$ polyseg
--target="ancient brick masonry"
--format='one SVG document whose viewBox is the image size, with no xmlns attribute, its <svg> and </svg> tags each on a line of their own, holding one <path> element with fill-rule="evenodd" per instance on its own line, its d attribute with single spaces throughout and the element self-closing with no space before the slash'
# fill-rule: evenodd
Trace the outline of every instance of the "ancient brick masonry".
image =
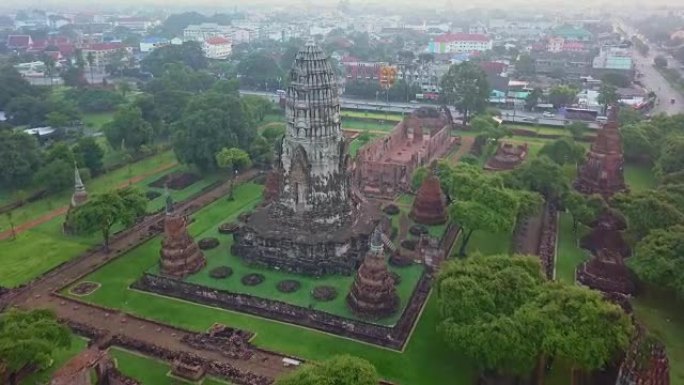
<svg viewBox="0 0 684 385">
<path fill-rule="evenodd" d="M 235 233 L 232 252 L 252 264 L 312 275 L 320 275 L 338 273 L 349 275 L 356 270 L 367 248 L 368 238 L 380 216 L 378 210 L 363 200 L 354 198 L 351 188 L 345 142 L 340 129 L 340 107 L 337 80 L 330 64 L 322 50 L 312 42 L 297 53 L 290 75 L 290 85 L 287 91 L 286 113 L 287 127 L 274 173 L 269 176 L 265 195 L 267 203 L 249 216 Z"/>
<path fill-rule="evenodd" d="M 162 247 L 160 253 L 161 257 L 159 262 L 161 274 L 181 278 L 196 272 L 206 265 L 206 261 L 202 253 L 197 244 L 189 234 L 187 230 L 187 225 L 185 217 L 173 212 L 173 204 L 167 192 L 166 215 L 164 221 L 164 230 L 165 236 L 162 242 Z"/>
<path fill-rule="evenodd" d="M 618 124 L 618 106 L 612 106 L 610 110 L 608 121 L 598 133 L 584 163 L 578 168 L 578 176 L 573 186 L 579 191 L 586 194 L 591 194 L 598 193 L 605 197 L 609 197 L 618 192 L 626 189 L 623 172 L 624 163 L 621 137 Z"/>
<path fill-rule="evenodd" d="M 528 152 L 528 147 L 526 143 L 522 145 L 516 145 L 509 143 L 504 143 L 502 142 L 497 149 L 496 153 L 488 160 L 484 167 L 487 170 L 497 171 L 502 170 L 511 170 L 517 167 L 526 159 Z"/>
<path fill-rule="evenodd" d="M 384 253 L 382 234 L 379 229 L 376 229 L 372 236 L 370 249 L 358 271 L 350 292 L 347 297 L 347 302 L 354 313 L 366 318 L 380 318 L 388 316 L 396 312 L 399 304 L 399 298 L 396 292 L 395 282 L 388 270 L 386 259 Z"/>
<path fill-rule="evenodd" d="M 617 380 L 615 385 L 670 385 L 669 366 L 669 361 L 663 345 L 659 342 L 648 336 L 643 328 L 639 326 L 637 329 L 637 334 L 632 343 L 620 368 Z"/>
<path fill-rule="evenodd" d="M 432 173 L 424 181 L 417 192 L 416 197 L 414 200 L 411 211 L 409 215 L 415 222 L 427 225 L 438 225 L 446 223 L 447 215 L 445 205 L 445 198 L 442 192 L 439 179 Z"/>
<path fill-rule="evenodd" d="M 63 232 L 67 234 L 73 233 L 74 231 L 71 225 L 71 219 L 73 214 L 73 210 L 77 207 L 85 203 L 88 199 L 88 195 L 79 173 L 78 167 L 75 164 L 74 177 L 74 192 L 72 195 L 69 207 L 63 225 Z"/>
<path fill-rule="evenodd" d="M 377 139 L 359 150 L 354 167 L 354 181 L 359 190 L 366 195 L 382 198 L 392 199 L 402 192 L 410 190 L 411 177 L 416 168 L 426 165 L 448 153 L 458 141 L 451 134 L 451 119 L 445 113 L 431 107 L 421 107 L 397 125 L 389 136 Z"/>
</svg>

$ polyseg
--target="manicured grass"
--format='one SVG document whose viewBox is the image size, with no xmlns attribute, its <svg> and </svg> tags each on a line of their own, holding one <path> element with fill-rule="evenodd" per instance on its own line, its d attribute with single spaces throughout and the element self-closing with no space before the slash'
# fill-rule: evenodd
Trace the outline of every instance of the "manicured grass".
<svg viewBox="0 0 684 385">
<path fill-rule="evenodd" d="M 584 226 L 578 224 L 578 231 L 576 237 L 573 230 L 572 217 L 569 213 L 561 213 L 559 221 L 558 248 L 556 266 L 556 279 L 564 283 L 573 284 L 575 281 L 575 271 L 577 266 L 589 258 L 589 253 L 585 250 L 579 248 L 578 243 L 579 239 L 587 233 L 588 229 Z"/>
<path fill-rule="evenodd" d="M 114 347 L 109 349 L 109 353 L 116 361 L 117 368 L 124 374 L 137 380 L 143 384 L 158 385 L 166 385 L 195 384 L 195 382 L 186 381 L 176 377 L 172 377 L 170 373 L 171 368 L 167 363 L 143 356 L 133 352 Z M 229 384 L 226 382 L 210 377 L 205 377 L 202 382 L 203 385 L 210 385 Z"/>
<path fill-rule="evenodd" d="M 370 137 L 369 141 L 367 142 L 363 142 L 361 141 L 357 138 L 353 140 L 349 143 L 348 150 L 349 155 L 353 158 L 354 157 L 355 157 L 358 152 L 358 150 L 366 144 L 380 136 L 379 134 L 371 133 L 369 133 Z"/>
<path fill-rule="evenodd" d="M 436 329 L 438 314 L 436 298 L 432 296 L 404 353 L 396 352 L 347 339 L 303 328 L 237 313 L 127 289 L 129 285 L 139 278 L 143 271 L 158 259 L 158 249 L 144 244 L 141 248 L 151 247 L 144 255 L 131 253 L 109 264 L 83 279 L 101 283 L 102 287 L 82 299 L 115 308 L 174 325 L 202 332 L 216 322 L 256 332 L 253 342 L 258 346 L 311 360 L 322 360 L 337 354 L 350 354 L 370 360 L 385 378 L 404 384 L 421 385 L 445 384 L 464 385 L 472 383 L 474 372 L 472 365 L 456 352 L 451 351 L 443 342 Z M 201 234 L 222 221 L 232 212 L 237 213 L 241 207 L 260 191 L 260 187 L 247 184 L 237 188 L 235 201 L 220 200 L 197 213 L 190 229 L 191 235 Z"/>
<path fill-rule="evenodd" d="M 658 183 L 655 175 L 650 166 L 627 163 L 625 166 L 624 175 L 626 184 L 627 184 L 632 192 L 639 192 L 651 189 L 656 187 Z"/>
<path fill-rule="evenodd" d="M 103 112 L 101 113 L 92 113 L 84 114 L 82 120 L 88 132 L 100 132 L 105 124 L 113 120 L 114 112 Z"/>
<path fill-rule="evenodd" d="M 390 113 L 387 114 L 379 112 L 370 112 L 350 110 L 342 110 L 341 114 L 343 118 L 353 118 L 372 119 L 390 121 L 397 122 L 401 121 L 403 118 L 402 114 Z"/>
<path fill-rule="evenodd" d="M 59 349 L 52 355 L 53 363 L 50 367 L 30 375 L 21 381 L 21 385 L 36 385 L 48 383 L 53 373 L 68 361 L 86 348 L 87 344 L 86 340 L 73 335 L 71 341 L 71 346 L 66 349 Z"/>
<path fill-rule="evenodd" d="M 660 292 L 653 288 L 649 288 L 632 300 L 637 319 L 645 325 L 648 331 L 665 344 L 670 366 L 670 377 L 672 385 L 684 385 L 684 302 L 670 293 Z"/>
<path fill-rule="evenodd" d="M 68 189 L 62 192 L 23 206 L 13 211 L 13 220 L 15 225 L 19 225 L 23 223 L 34 219 L 61 207 L 68 205 L 73 191 L 72 189 Z M 87 190 L 89 194 L 101 193 L 125 184 L 129 177 L 129 167 L 125 166 L 109 173 L 107 173 L 88 181 L 84 181 Z M 130 176 L 134 177 L 138 175 L 144 174 L 166 165 L 177 163 L 175 156 L 172 151 L 167 151 L 135 163 L 130 166 Z M 0 219 L 0 232 L 9 228 L 9 223 L 4 215 Z"/>
<path fill-rule="evenodd" d="M 3 267 L 0 271 L 0 286 L 13 287 L 23 283 L 64 262 L 86 251 L 89 247 L 100 244 L 102 240 L 99 232 L 85 236 L 64 235 L 61 228 L 64 221 L 64 215 L 60 215 L 46 222 L 26 231 L 19 233 L 14 241 L 9 239 L 0 241 L 0 249 L 4 251 L 0 256 L 0 261 Z M 175 201 L 185 200 L 219 178 L 219 175 L 211 175 L 202 179 L 182 190 L 169 190 L 170 194 Z M 185 166 L 178 166 L 165 172 L 151 176 L 136 184 L 144 191 L 152 190 L 163 193 L 163 188 L 153 188 L 146 186 L 161 176 L 171 172 L 183 170 Z M 148 202 L 148 212 L 154 212 L 162 209 L 165 202 L 164 194 Z M 123 229 L 118 226 L 112 230 L 117 231 Z"/>
<path fill-rule="evenodd" d="M 396 122 L 380 121 L 367 121 L 351 118 L 346 118 L 342 117 L 342 128 L 347 129 L 368 130 L 372 131 L 376 131 L 389 132 L 396 126 Z"/>
<path fill-rule="evenodd" d="M 510 249 L 511 241 L 511 233 L 500 233 L 494 234 L 486 232 L 480 230 L 473 233 L 466 248 L 467 255 L 470 255 L 474 253 L 479 253 L 483 255 L 508 254 Z M 457 253 L 461 244 L 461 238 L 460 235 L 454 248 L 454 252 Z"/>
</svg>

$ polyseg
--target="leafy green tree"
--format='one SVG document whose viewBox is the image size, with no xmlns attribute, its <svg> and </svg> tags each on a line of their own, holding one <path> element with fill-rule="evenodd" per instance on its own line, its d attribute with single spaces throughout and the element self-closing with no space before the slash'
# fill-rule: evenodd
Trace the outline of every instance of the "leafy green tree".
<svg viewBox="0 0 684 385">
<path fill-rule="evenodd" d="M 514 177 L 518 179 L 522 186 L 526 189 L 540 193 L 545 197 L 547 201 L 556 199 L 561 196 L 567 191 L 569 187 L 561 166 L 545 156 L 540 156 L 527 162 L 521 167 L 513 172 Z"/>
<path fill-rule="evenodd" d="M 258 122 L 262 122 L 267 114 L 272 110 L 273 104 L 267 99 L 263 97 L 255 95 L 246 95 L 241 98 L 245 105 L 245 109 L 250 112 L 253 118 Z"/>
<path fill-rule="evenodd" d="M 6 118 L 12 125 L 33 125 L 35 126 L 44 124 L 46 116 L 49 111 L 48 105 L 43 99 L 36 97 L 24 95 L 25 96 L 19 96 L 10 100 L 5 107 Z"/>
<path fill-rule="evenodd" d="M 617 87 L 625 88 L 631 86 L 631 81 L 629 77 L 623 74 L 615 72 L 611 72 L 604 74 L 601 78 L 602 83 L 608 84 Z"/>
<path fill-rule="evenodd" d="M 580 163 L 584 159 L 585 153 L 585 147 L 567 138 L 561 138 L 549 143 L 547 143 L 540 149 L 539 154 L 547 157 L 559 165 Z"/>
<path fill-rule="evenodd" d="M 0 185 L 12 188 L 16 188 L 24 186 L 30 182 L 34 174 L 38 169 L 41 163 L 41 152 L 35 137 L 22 132 L 16 132 L 5 130 L 0 130 Z"/>
<path fill-rule="evenodd" d="M 535 74 L 535 62 L 533 58 L 528 54 L 521 54 L 515 63 L 515 69 L 518 74 L 525 76 L 530 76 Z"/>
<path fill-rule="evenodd" d="M 27 80 L 23 78 L 19 72 L 15 68 L 10 65 L 0 65 L 0 110 L 5 110 L 7 103 L 14 98 L 21 96 L 33 96 L 35 92 L 33 88 Z"/>
<path fill-rule="evenodd" d="M 118 90 L 124 98 L 126 97 L 128 93 L 132 91 L 132 89 L 131 85 L 127 81 L 123 81 L 117 85 L 117 88 Z"/>
<path fill-rule="evenodd" d="M 221 149 L 235 147 L 243 149 L 248 149 L 255 135 L 254 125 L 248 112 L 246 112 L 243 105 L 238 98 L 213 92 L 209 92 L 193 97 L 185 111 L 181 120 L 174 125 L 175 129 L 173 141 L 174 151 L 181 162 L 194 164 L 202 170 L 211 170 L 217 167 L 215 156 Z"/>
<path fill-rule="evenodd" d="M 411 178 L 411 186 L 414 191 L 417 191 L 420 187 L 424 181 L 430 174 L 430 170 L 426 167 L 418 167 L 413 173 L 412 177 Z"/>
<path fill-rule="evenodd" d="M 612 202 L 623 214 L 626 218 L 628 223 L 628 230 L 634 239 L 640 239 L 646 236 L 650 231 L 658 229 L 663 229 L 684 223 L 684 213 L 678 210 L 675 205 L 650 192 L 640 194 L 618 194 L 612 198 Z"/>
<path fill-rule="evenodd" d="M 549 97 L 549 102 L 556 108 L 564 106 L 571 105 L 575 99 L 577 94 L 577 90 L 568 86 L 555 86 L 550 90 Z"/>
<path fill-rule="evenodd" d="M 129 187 L 124 189 L 109 192 L 95 196 L 83 205 L 77 207 L 72 218 L 74 228 L 79 232 L 88 234 L 100 231 L 103 238 L 105 251 L 109 251 L 109 241 L 112 227 L 117 223 L 127 227 L 132 226 L 136 220 L 145 214 L 146 210 L 147 200 L 141 192 L 133 188 Z"/>
<path fill-rule="evenodd" d="M 652 140 L 656 139 L 649 135 L 649 131 L 653 129 L 652 124 L 648 123 L 641 123 L 639 124 L 631 124 L 622 127 L 621 132 L 623 144 L 624 155 L 627 160 L 652 163 L 657 159 L 659 148 Z"/>
<path fill-rule="evenodd" d="M 601 204 L 597 204 L 601 196 L 590 198 L 573 190 L 567 190 L 562 199 L 562 203 L 565 209 L 571 214 L 573 222 L 573 232 L 577 237 L 578 225 L 580 223 L 589 226 L 592 221 L 596 219 L 602 206 Z"/>
<path fill-rule="evenodd" d="M 71 343 L 70 333 L 68 328 L 58 323 L 55 314 L 47 310 L 20 311 L 14 308 L 0 315 L 0 382 L 15 385 L 19 383 L 18 373 L 28 367 L 34 366 L 40 368 L 47 368 L 52 362 L 54 351 L 60 348 L 68 348 Z"/>
<path fill-rule="evenodd" d="M 149 92 L 156 95 L 161 92 L 166 91 L 185 91 L 193 93 L 203 92 L 209 90 L 214 86 L 218 86 L 225 83 L 232 84 L 233 82 L 227 80 L 217 82 L 214 76 L 206 71 L 198 71 L 180 63 L 170 63 L 163 66 L 163 72 L 146 85 L 145 89 Z M 233 88 L 236 92 L 237 97 L 237 89 Z M 219 92 L 222 90 L 214 90 Z"/>
<path fill-rule="evenodd" d="M 115 148 L 120 147 L 125 147 L 137 152 L 142 145 L 151 143 L 153 131 L 151 125 L 143 119 L 141 110 L 136 107 L 130 106 L 122 108 L 115 113 L 112 121 L 104 125 L 104 133 L 111 146 Z"/>
<path fill-rule="evenodd" d="M 240 76 L 240 81 L 242 85 L 259 89 L 272 90 L 279 88 L 282 84 L 282 80 L 285 74 L 271 54 L 263 49 L 252 53 L 239 62 L 237 69 Z"/>
<path fill-rule="evenodd" d="M 630 125 L 636 124 L 642 121 L 643 117 L 640 112 L 633 108 L 627 107 L 629 108 L 623 108 L 619 110 L 618 117 L 620 127 L 624 128 L 625 126 Z"/>
<path fill-rule="evenodd" d="M 69 145 L 63 142 L 58 142 L 51 146 L 47 152 L 45 158 L 45 162 L 48 163 L 60 160 L 73 165 L 75 161 L 75 157 L 73 152 Z"/>
<path fill-rule="evenodd" d="M 534 88 L 528 95 L 526 99 L 525 100 L 525 106 L 527 110 L 533 110 L 537 105 L 543 96 L 543 91 L 539 88 Z"/>
<path fill-rule="evenodd" d="M 669 135 L 668 138 L 662 146 L 660 152 L 660 154 L 657 160 L 655 169 L 657 174 L 661 176 L 674 172 L 684 170 L 684 135 Z"/>
<path fill-rule="evenodd" d="M 35 176 L 35 183 L 39 185 L 49 192 L 54 193 L 62 191 L 73 185 L 73 162 L 68 162 L 60 158 L 56 158 L 58 159 L 45 163 L 43 167 L 39 169 Z"/>
<path fill-rule="evenodd" d="M 308 364 L 293 372 L 280 378 L 276 381 L 276 385 L 374 385 L 378 383 L 380 379 L 376 370 L 372 364 L 363 359 L 346 355 L 333 357 L 317 365 Z"/>
<path fill-rule="evenodd" d="M 285 133 L 285 129 L 284 125 L 274 124 L 269 124 L 263 131 L 261 135 L 270 143 L 275 143 L 279 141 L 283 137 Z"/>
<path fill-rule="evenodd" d="M 241 170 L 251 167 L 251 160 L 248 153 L 238 148 L 222 148 L 215 156 L 217 165 L 221 168 L 228 169 L 230 173 L 231 181 L 230 198 L 233 198 L 234 183 L 235 175 Z"/>
<path fill-rule="evenodd" d="M 609 106 L 618 102 L 620 97 L 617 92 L 617 88 L 613 85 L 605 83 L 603 83 L 600 88 L 599 92 L 598 101 L 603 107 L 604 114 L 607 112 Z"/>
<path fill-rule="evenodd" d="M 93 137 L 82 137 L 72 151 L 78 160 L 78 164 L 87 167 L 92 175 L 98 175 L 102 170 L 103 164 L 104 150 Z"/>
<path fill-rule="evenodd" d="M 274 155 L 274 148 L 262 135 L 257 135 L 254 139 L 250 145 L 249 150 L 249 157 L 252 159 L 254 164 L 259 167 L 264 168 L 268 167 L 272 163 Z"/>
<path fill-rule="evenodd" d="M 500 255 L 484 256 L 474 255 L 466 259 L 448 261 L 441 268 L 436 282 L 437 302 L 440 313 L 438 329 L 451 348 L 468 356 L 478 365 L 480 370 L 493 370 L 503 374 L 527 375 L 534 366 L 539 353 L 538 340 L 533 336 L 540 332 L 523 323 L 516 322 L 514 318 L 517 311 L 540 293 L 544 280 L 538 259 L 534 257 Z"/>
<path fill-rule="evenodd" d="M 481 113 L 486 109 L 490 92 L 490 88 L 485 73 L 478 67 L 472 63 L 466 61 L 460 64 L 452 65 L 446 74 L 442 77 L 441 82 L 442 96 L 446 103 L 452 105 L 463 114 L 463 125 L 467 124 L 470 113 Z"/>
<path fill-rule="evenodd" d="M 638 275 L 640 279 L 652 285 L 674 291 L 680 298 L 684 298 L 684 226 L 678 225 L 667 228 L 652 231 L 637 243 L 633 257 L 627 260 L 628 266 Z"/>
<path fill-rule="evenodd" d="M 202 50 L 200 43 L 192 41 L 188 41 L 180 45 L 168 45 L 154 50 L 141 61 L 141 68 L 145 71 L 152 73 L 155 77 L 159 76 L 164 72 L 164 68 L 167 64 L 180 63 L 196 71 L 207 68 L 208 62 Z"/>
</svg>

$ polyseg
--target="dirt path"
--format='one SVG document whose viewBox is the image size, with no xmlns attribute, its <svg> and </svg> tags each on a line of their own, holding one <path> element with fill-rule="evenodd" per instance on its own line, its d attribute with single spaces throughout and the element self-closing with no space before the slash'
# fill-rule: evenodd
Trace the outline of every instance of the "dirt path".
<svg viewBox="0 0 684 385">
<path fill-rule="evenodd" d="M 448 159 L 451 164 L 456 164 L 460 158 L 470 153 L 470 151 L 474 143 L 475 138 L 467 136 L 465 137 L 461 137 L 461 143 L 457 151 Z"/>
<path fill-rule="evenodd" d="M 27 285 L 14 291 L 1 300 L 6 304 L 28 309 L 48 308 L 53 310 L 60 318 L 102 330 L 112 335 L 121 334 L 153 345 L 157 345 L 174 351 L 192 353 L 209 360 L 225 362 L 241 370 L 272 378 L 287 370 L 282 364 L 282 355 L 258 350 L 254 359 L 244 360 L 227 358 L 215 352 L 194 349 L 182 343 L 181 339 L 187 332 L 176 328 L 139 318 L 127 313 L 115 310 L 108 310 L 55 294 L 61 288 L 96 270 L 108 262 L 119 257 L 142 242 L 157 235 L 164 216 L 163 214 L 156 214 L 148 217 L 134 227 L 116 237 L 110 243 L 111 253 L 106 253 L 101 250 L 83 254 L 43 275 Z M 230 191 L 231 182 L 226 182 L 210 190 L 187 201 L 178 204 L 176 211 L 190 214 L 223 197 Z M 252 171 L 239 176 L 238 182 L 252 179 L 258 172 Z"/>
<path fill-rule="evenodd" d="M 18 234 L 36 227 L 66 213 L 69 207 L 68 205 L 66 206 L 62 206 L 39 217 L 23 223 L 15 227 L 15 234 Z M 118 185 L 116 188 L 124 188 L 131 184 L 137 183 L 151 176 L 175 167 L 178 163 L 176 162 L 172 162 L 159 167 L 144 174 L 138 175 Z M 8 239 L 12 236 L 12 230 L 6 230 L 0 233 L 0 241 Z"/>
</svg>

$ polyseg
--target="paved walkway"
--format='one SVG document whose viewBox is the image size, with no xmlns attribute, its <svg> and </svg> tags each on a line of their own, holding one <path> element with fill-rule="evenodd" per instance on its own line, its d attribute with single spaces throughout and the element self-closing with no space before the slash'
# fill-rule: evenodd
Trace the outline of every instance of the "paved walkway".
<svg viewBox="0 0 684 385">
<path fill-rule="evenodd" d="M 108 262 L 122 255 L 141 242 L 159 234 L 148 230 L 151 226 L 162 224 L 163 214 L 148 216 L 144 221 L 112 240 L 110 244 L 111 253 L 100 251 L 84 254 L 34 280 L 28 285 L 18 290 L 3 300 L 21 308 L 30 309 L 46 308 L 54 310 L 58 317 L 105 331 L 112 335 L 120 334 L 155 345 L 180 352 L 192 353 L 209 360 L 225 362 L 239 369 L 267 377 L 274 378 L 287 369 L 282 366 L 282 355 L 259 351 L 250 361 L 226 358 L 215 352 L 194 349 L 182 343 L 181 339 L 187 332 L 142 319 L 135 318 L 131 315 L 123 312 L 106 310 L 71 299 L 58 296 L 53 293 L 65 286 L 96 270 Z M 226 195 L 230 190 L 230 182 L 225 182 L 217 187 L 178 205 L 175 209 L 179 212 L 192 213 Z M 240 175 L 237 182 L 248 180 L 256 176 L 256 170 Z"/>
<path fill-rule="evenodd" d="M 41 216 L 14 227 L 14 233 L 17 235 L 25 231 L 32 229 L 57 217 L 65 214 L 68 210 L 69 206 L 67 205 L 58 208 Z M 118 185 L 117 188 L 123 188 L 135 183 L 137 183 L 151 176 L 175 167 L 178 163 L 173 162 L 159 167 L 146 173 L 137 176 Z M 12 230 L 6 230 L 0 233 L 0 241 L 11 238 L 12 236 Z"/>
</svg>

